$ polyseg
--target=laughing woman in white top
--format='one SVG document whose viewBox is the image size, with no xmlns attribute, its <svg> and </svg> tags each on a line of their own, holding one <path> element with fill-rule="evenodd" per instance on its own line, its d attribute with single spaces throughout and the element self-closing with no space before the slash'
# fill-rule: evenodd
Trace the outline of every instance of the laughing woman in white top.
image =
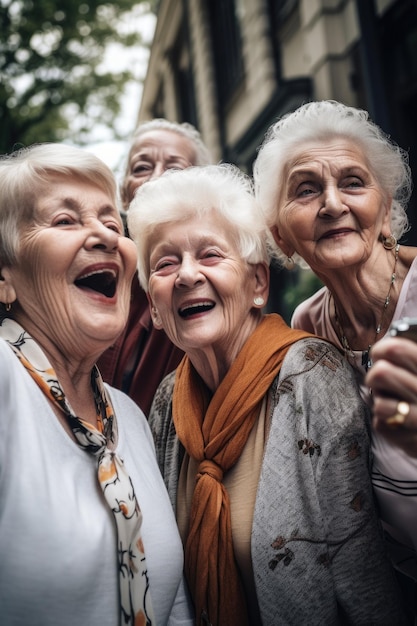
<svg viewBox="0 0 417 626">
<path fill-rule="evenodd" d="M 292 325 L 328 338 L 341 348 L 363 384 L 365 375 L 371 364 L 373 345 L 385 335 L 392 321 L 405 316 L 417 316 L 417 249 L 397 243 L 409 226 L 405 210 L 411 191 L 411 176 L 405 152 L 391 141 L 369 118 L 367 112 L 332 101 L 307 103 L 278 121 L 269 130 L 254 165 L 256 192 L 285 264 L 288 268 L 303 260 L 326 285 L 298 307 L 293 316 Z M 395 545 L 394 559 L 398 568 L 410 576 L 405 587 L 412 588 L 411 597 L 416 598 L 417 562 L 417 490 L 417 460 L 392 441 L 389 424 L 380 419 L 375 425 L 373 441 L 374 462 L 372 476 L 382 518 L 389 533 L 389 544 Z M 410 409 L 410 417 L 417 415 L 417 405 L 399 404 L 407 398 L 400 396 L 391 406 L 394 418 L 398 412 Z M 401 427 L 411 434 L 416 427 L 412 419 L 406 419 Z M 364 395 L 368 399 L 368 390 L 363 387 Z"/>
<path fill-rule="evenodd" d="M 111 171 L 98 158 L 80 149 L 54 144 L 41 144 L 0 159 L 0 600 L 1 625 L 71 626 L 82 623 L 91 626 L 193 624 L 182 584 L 183 553 L 175 521 L 156 461 L 152 438 L 144 415 L 128 397 L 103 383 L 95 361 L 120 333 L 127 319 L 131 281 L 137 264 L 134 242 L 123 236 L 123 226 L 116 203 L 116 185 Z"/>
</svg>

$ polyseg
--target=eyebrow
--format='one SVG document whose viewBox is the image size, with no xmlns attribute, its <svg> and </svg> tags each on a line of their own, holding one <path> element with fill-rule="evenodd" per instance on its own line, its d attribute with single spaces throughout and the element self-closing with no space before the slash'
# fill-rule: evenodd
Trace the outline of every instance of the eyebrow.
<svg viewBox="0 0 417 626">
<path fill-rule="evenodd" d="M 310 166 L 297 166 L 296 165 L 297 169 L 293 169 L 289 174 L 288 178 L 300 176 L 308 174 L 316 175 L 319 168 L 317 168 Z M 343 167 L 338 171 L 343 175 L 347 175 L 357 173 L 357 172 L 366 173 L 368 169 L 360 165 L 351 165 Z"/>
<path fill-rule="evenodd" d="M 68 208 L 75 210 L 80 209 L 81 207 L 80 203 L 78 201 L 71 197 L 61 197 L 63 198 L 59 198 L 59 202 L 60 202 Z"/>
<path fill-rule="evenodd" d="M 136 160 L 153 158 L 152 149 L 148 150 L 150 151 L 144 151 L 137 153 L 134 154 L 131 159 L 131 162 L 135 162 Z M 191 163 L 190 162 L 187 158 L 180 154 L 175 154 L 170 153 L 172 154 L 168 154 L 166 158 L 164 156 L 164 160 L 169 160 L 173 159 L 177 160 L 181 160 L 187 163 Z"/>
<path fill-rule="evenodd" d="M 58 202 L 62 203 L 64 207 L 74 211 L 83 211 L 83 204 L 77 200 L 70 196 L 71 197 L 67 197 L 59 198 Z M 105 214 L 114 213 L 119 215 L 117 208 L 112 204 L 104 204 L 99 207 L 98 212 L 98 216 L 107 215 Z"/>
<path fill-rule="evenodd" d="M 229 243 L 224 239 L 219 241 L 217 238 L 206 236 L 208 235 L 203 235 L 198 241 L 198 250 L 207 246 L 212 246 L 214 245 L 220 248 L 224 247 L 224 243 Z M 169 251 L 178 247 L 176 243 L 168 240 L 164 240 L 156 245 L 153 249 L 151 254 L 153 255 L 156 251 L 157 254 L 165 254 L 167 250 Z"/>
</svg>

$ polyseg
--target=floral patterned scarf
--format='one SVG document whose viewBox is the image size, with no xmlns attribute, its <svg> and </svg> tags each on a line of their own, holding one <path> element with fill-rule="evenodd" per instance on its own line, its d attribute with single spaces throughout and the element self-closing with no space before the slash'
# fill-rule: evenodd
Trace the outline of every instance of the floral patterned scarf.
<svg viewBox="0 0 417 626">
<path fill-rule="evenodd" d="M 96 402 L 99 430 L 87 422 L 76 416 L 66 398 L 54 371 L 44 353 L 33 338 L 18 324 L 13 320 L 6 318 L 1 322 L 0 337 L 6 340 L 22 364 L 47 397 L 63 412 L 79 446 L 97 458 L 98 468 L 98 480 L 106 501 L 114 516 L 117 530 L 117 543 L 119 570 L 120 610 L 120 624 L 148 626 L 155 624 L 152 607 L 144 549 L 141 537 L 142 514 L 138 505 L 131 480 L 122 460 L 115 452 L 118 438 L 116 418 L 100 374 L 95 366 L 92 372 L 91 380 Z"/>
</svg>

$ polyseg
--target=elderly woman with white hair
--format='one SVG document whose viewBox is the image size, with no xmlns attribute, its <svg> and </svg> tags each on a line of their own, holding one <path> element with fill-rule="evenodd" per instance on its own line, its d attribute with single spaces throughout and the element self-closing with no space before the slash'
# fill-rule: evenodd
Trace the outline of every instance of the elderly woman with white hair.
<svg viewBox="0 0 417 626">
<path fill-rule="evenodd" d="M 60 144 L 39 144 L 0 158 L 0 609 L 2 626 L 25 624 L 41 626 L 71 626 L 84 623 L 89 626 L 193 624 L 192 613 L 183 584 L 183 549 L 170 502 L 156 461 L 153 440 L 144 415 L 126 395 L 104 384 L 94 362 L 124 329 L 129 308 L 130 286 L 137 262 L 134 243 L 125 236 L 116 201 L 116 183 L 110 170 L 102 161 L 84 150 Z"/>
<path fill-rule="evenodd" d="M 409 225 L 405 209 L 411 193 L 411 179 L 407 154 L 370 120 L 367 112 L 335 101 L 309 102 L 278 120 L 269 130 L 254 165 L 255 191 L 286 267 L 303 262 L 311 268 L 325 286 L 296 308 L 291 325 L 327 338 L 340 347 L 349 363 L 355 368 L 365 399 L 370 400 L 368 385 L 374 386 L 374 421 L 372 477 L 380 511 L 398 569 L 411 577 L 404 584 L 410 588 L 410 606 L 416 617 L 417 579 L 417 437 L 417 347 L 400 339 L 381 342 L 392 322 L 402 317 L 417 317 L 417 248 L 398 244 Z M 403 370 L 392 386 L 387 360 Z M 386 362 L 365 376 L 372 363 L 372 353 Z M 404 349 L 404 358 L 398 357 Z"/>
<path fill-rule="evenodd" d="M 295 624 L 402 624 L 393 574 L 385 553 L 373 501 L 369 470 L 369 443 L 365 408 L 350 368 L 333 345 L 308 333 L 290 329 L 278 314 L 263 314 L 269 286 L 268 230 L 253 196 L 250 180 L 234 166 L 224 164 L 169 172 L 139 188 L 128 212 L 128 229 L 137 246 L 139 278 L 149 298 L 154 326 L 165 330 L 171 341 L 186 353 L 178 368 L 166 377 L 158 388 L 149 418 L 156 445 L 158 461 L 169 492 L 185 547 L 185 572 L 195 606 L 196 623 L 217 626 Z"/>
<path fill-rule="evenodd" d="M 105 381 L 128 394 L 148 416 L 155 392 L 162 379 L 178 365 L 184 354 L 167 337 L 163 330 L 154 329 L 146 296 L 135 275 L 132 285 L 130 310 L 127 323 L 123 332 L 116 341 L 99 359 L 99 367 Z M 180 170 L 197 165 L 205 165 L 211 162 L 210 155 L 197 129 L 189 123 L 172 122 L 163 118 L 156 118 L 141 123 L 134 132 L 128 154 L 126 167 L 120 190 L 124 219 L 137 189 L 150 180 L 157 178 L 170 169 Z"/>
</svg>

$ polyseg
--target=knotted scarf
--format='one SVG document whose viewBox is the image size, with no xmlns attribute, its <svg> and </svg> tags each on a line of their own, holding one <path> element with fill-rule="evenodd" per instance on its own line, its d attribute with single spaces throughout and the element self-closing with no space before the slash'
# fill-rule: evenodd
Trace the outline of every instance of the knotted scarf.
<svg viewBox="0 0 417 626">
<path fill-rule="evenodd" d="M 266 315 L 243 347 L 223 380 L 210 400 L 207 388 L 186 355 L 177 368 L 173 396 L 173 419 L 178 437 L 190 456 L 200 462 L 191 505 L 189 529 L 185 550 L 185 571 L 196 608 L 197 624 L 208 623 L 217 626 L 248 625 L 248 620 L 243 591 L 233 551 L 229 495 L 222 483 L 224 475 L 238 460 L 260 411 L 262 401 L 278 372 L 288 350 L 293 343 L 311 335 L 303 331 L 290 329 L 278 314 Z"/>
<path fill-rule="evenodd" d="M 136 498 L 131 480 L 122 460 L 114 451 L 117 445 L 117 424 L 112 405 L 97 368 L 93 368 L 91 381 L 96 403 L 99 430 L 89 423 L 76 416 L 66 398 L 54 371 L 44 353 L 31 336 L 18 324 L 13 320 L 5 319 L 0 328 L 0 336 L 7 341 L 22 364 L 47 397 L 64 413 L 79 446 L 97 458 L 98 470 L 98 480 L 107 503 L 113 513 L 116 525 L 119 572 L 120 612 L 120 621 L 122 625 L 150 626 L 155 623 L 150 595 L 148 576 L 141 534 L 142 515 Z"/>
</svg>

